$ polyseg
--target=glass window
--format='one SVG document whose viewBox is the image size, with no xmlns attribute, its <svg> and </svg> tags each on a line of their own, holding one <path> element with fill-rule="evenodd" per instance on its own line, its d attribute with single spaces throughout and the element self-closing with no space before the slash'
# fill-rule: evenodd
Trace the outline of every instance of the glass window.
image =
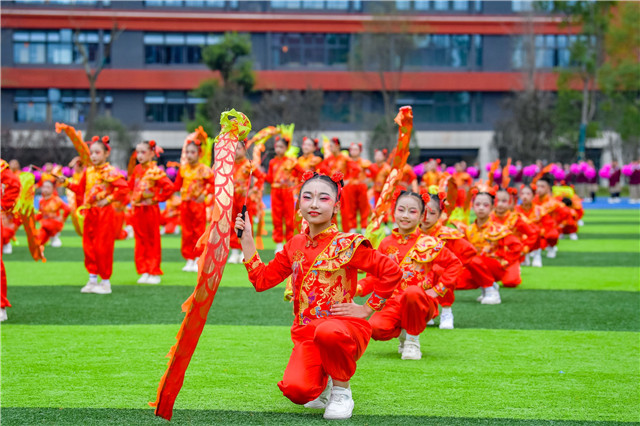
<svg viewBox="0 0 640 426">
<path fill-rule="evenodd" d="M 414 8 L 417 10 L 429 10 L 430 8 L 430 1 L 424 0 L 415 0 L 414 3 Z"/>
<path fill-rule="evenodd" d="M 453 6 L 453 10 L 460 11 L 465 11 L 469 9 L 469 1 L 461 0 L 455 0 L 452 2 Z"/>
<path fill-rule="evenodd" d="M 274 33 L 272 36 L 272 47 L 273 67 L 279 67 L 284 66 L 288 67 L 311 66 L 315 67 L 322 66 L 342 64 L 346 64 L 348 60 L 350 34 L 304 33 L 305 34 L 296 33 Z"/>
<path fill-rule="evenodd" d="M 438 0 L 433 2 L 433 6 L 434 10 L 444 11 L 449 9 L 449 1 L 442 1 Z"/>
<path fill-rule="evenodd" d="M 414 93 L 404 93 L 399 96 L 397 102 L 398 106 L 403 105 L 411 105 L 414 112 L 414 120 L 417 122 L 436 123 L 464 123 L 481 122 L 482 118 L 482 107 L 480 104 L 482 99 L 478 93 L 462 92 L 416 92 Z"/>
<path fill-rule="evenodd" d="M 411 3 L 410 0 L 396 0 L 395 5 L 397 10 L 410 10 Z"/>
<path fill-rule="evenodd" d="M 191 64 L 201 63 L 202 59 L 202 50 L 203 46 L 217 44 L 222 40 L 222 36 L 218 34 L 190 33 L 146 33 L 144 36 L 145 50 L 145 64 L 180 64 L 184 63 Z"/>
<path fill-rule="evenodd" d="M 61 90 L 54 87 L 47 90 L 17 90 L 14 97 L 14 118 L 16 122 L 52 122 L 61 121 L 71 123 L 85 123 L 90 105 L 90 98 L 87 90 Z M 98 107 L 108 113 L 110 111 L 113 100 L 109 92 L 98 92 Z"/>
<path fill-rule="evenodd" d="M 306 0 L 302 2 L 302 4 L 303 8 L 308 9 L 323 9 L 325 5 L 323 0 Z"/>
<path fill-rule="evenodd" d="M 147 91 L 145 97 L 145 120 L 148 122 L 181 122 L 194 117 L 195 109 L 195 105 L 206 102 L 205 99 L 189 97 L 186 91 Z"/>
<path fill-rule="evenodd" d="M 69 29 L 63 29 L 56 31 L 17 31 L 13 34 L 14 62 L 18 64 L 41 64 L 45 63 L 56 64 L 69 64 L 82 62 L 81 56 L 73 40 L 73 32 Z M 100 38 L 98 32 L 78 32 L 78 40 L 83 46 L 91 63 L 99 59 L 99 50 Z M 110 36 L 109 32 L 103 34 L 103 43 L 108 43 Z"/>
</svg>

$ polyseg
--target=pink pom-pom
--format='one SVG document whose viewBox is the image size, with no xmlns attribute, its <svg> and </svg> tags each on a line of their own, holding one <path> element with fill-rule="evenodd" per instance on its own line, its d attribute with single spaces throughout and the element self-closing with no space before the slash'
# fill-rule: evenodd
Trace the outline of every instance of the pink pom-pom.
<svg viewBox="0 0 640 426">
<path fill-rule="evenodd" d="M 510 176 L 514 177 L 518 175 L 519 169 L 514 165 L 510 165 L 508 171 Z"/>
<path fill-rule="evenodd" d="M 581 166 L 576 163 L 574 163 L 570 165 L 570 171 L 571 173 L 576 175 L 580 173 L 581 171 Z"/>
<path fill-rule="evenodd" d="M 126 179 L 128 178 L 128 172 L 125 170 L 120 170 L 121 175 Z"/>
<path fill-rule="evenodd" d="M 631 176 L 633 173 L 633 165 L 631 164 L 627 164 L 629 165 L 624 165 L 621 169 L 621 173 L 625 175 L 626 176 Z"/>
<path fill-rule="evenodd" d="M 33 172 L 33 174 L 35 178 L 35 183 L 37 183 L 41 180 L 42 174 L 40 171 L 37 170 Z"/>
<path fill-rule="evenodd" d="M 466 171 L 471 177 L 475 179 L 476 178 L 479 176 L 479 170 L 475 167 L 471 166 L 467 168 Z"/>
<path fill-rule="evenodd" d="M 174 180 L 177 175 L 177 171 L 176 168 L 172 167 L 170 167 L 166 169 L 167 178 L 168 177 L 172 180 Z"/>
<path fill-rule="evenodd" d="M 536 166 L 534 165 L 530 165 L 523 168 L 523 174 L 528 177 L 532 177 L 536 175 Z"/>
<path fill-rule="evenodd" d="M 485 169 L 487 172 L 490 171 L 491 167 L 492 164 L 490 163 L 486 165 L 485 168 Z"/>
<path fill-rule="evenodd" d="M 580 162 L 579 165 L 580 171 L 584 173 L 585 172 L 591 167 L 585 162 Z"/>
<path fill-rule="evenodd" d="M 456 167 L 450 166 L 448 168 L 447 166 L 446 172 L 450 174 L 450 175 L 454 175 L 456 171 L 455 168 Z"/>
<path fill-rule="evenodd" d="M 29 167 L 23 167 L 22 170 L 22 172 L 29 172 Z"/>
<path fill-rule="evenodd" d="M 163 165 L 159 165 L 161 166 L 158 166 L 160 170 L 165 171 L 165 166 Z"/>
<path fill-rule="evenodd" d="M 555 176 L 557 170 L 561 170 L 561 169 L 557 164 L 553 163 L 551 166 L 550 171 L 551 174 Z"/>
<path fill-rule="evenodd" d="M 552 171 L 552 173 L 556 180 L 564 180 L 566 177 L 565 171 L 558 167 L 553 173 Z"/>
<path fill-rule="evenodd" d="M 596 172 L 594 168 L 588 167 L 584 172 L 585 177 L 588 179 L 592 179 L 596 176 Z"/>
<path fill-rule="evenodd" d="M 607 168 L 606 165 L 599 171 L 599 176 L 602 178 L 608 179 L 610 176 L 610 166 L 608 167 Z"/>
<path fill-rule="evenodd" d="M 72 176 L 73 174 L 73 173 L 72 169 L 66 166 L 62 168 L 62 172 L 63 176 L 67 177 L 68 178 Z"/>
<path fill-rule="evenodd" d="M 502 170 L 500 169 L 496 169 L 493 176 L 495 180 L 498 180 L 502 178 Z"/>
<path fill-rule="evenodd" d="M 414 166 L 413 170 L 416 175 L 422 175 L 426 173 L 424 163 L 417 164 L 419 165 Z"/>
</svg>

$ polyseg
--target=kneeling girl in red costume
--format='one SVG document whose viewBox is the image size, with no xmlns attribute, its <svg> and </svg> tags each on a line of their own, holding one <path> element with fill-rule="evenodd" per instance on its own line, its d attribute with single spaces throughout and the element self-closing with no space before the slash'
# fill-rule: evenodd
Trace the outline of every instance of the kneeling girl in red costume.
<svg viewBox="0 0 640 426">
<path fill-rule="evenodd" d="M 83 244 L 85 259 L 85 266 L 89 274 L 89 282 L 81 289 L 81 293 L 111 294 L 110 278 L 112 274 L 115 239 L 116 235 L 114 210 L 111 204 L 114 200 L 121 200 L 125 198 L 128 192 L 127 182 L 117 169 L 107 162 L 110 151 L 109 138 L 105 136 L 101 139 L 94 137 L 90 146 L 90 157 L 92 165 L 86 168 L 78 183 L 69 183 L 63 178 L 59 178 L 61 182 L 74 192 L 78 198 L 83 200 L 83 205 L 78 209 L 84 213 Z M 99 275 L 102 280 L 99 284 L 97 280 Z"/>
<path fill-rule="evenodd" d="M 453 253 L 446 248 L 444 241 L 424 234 L 418 227 L 425 210 L 425 202 L 429 202 L 429 195 L 402 191 L 395 202 L 394 216 L 397 227 L 381 243 L 378 249 L 382 254 L 399 264 L 403 272 L 403 280 L 381 311 L 374 314 L 369 320 L 373 330 L 372 337 L 376 340 L 389 340 L 397 337 L 400 342 L 398 350 L 404 360 L 419 360 L 422 356 L 420 349 L 420 334 L 426 329 L 427 323 L 438 315 L 438 299 L 454 288 L 456 279 L 462 268 L 462 264 Z M 380 278 L 369 275 L 358 283 L 360 295 L 368 295 Z"/>
<path fill-rule="evenodd" d="M 548 247 L 556 245 L 559 237 L 559 233 L 555 225 L 555 222 L 551 215 L 543 214 L 543 208 L 533 203 L 535 191 L 535 185 L 522 185 L 519 192 L 520 204 L 515 206 L 515 210 L 520 213 L 538 228 L 539 245 L 537 249 L 533 250 L 530 255 L 531 262 L 531 266 L 536 267 L 542 267 L 542 257 L 541 252 Z"/>
<path fill-rule="evenodd" d="M 483 294 L 477 299 L 483 304 L 501 304 L 498 282 L 508 277 L 509 282 L 516 282 L 519 277 L 519 267 L 522 245 L 519 239 L 506 227 L 492 221 L 490 217 L 495 202 L 496 189 L 479 192 L 477 188 L 471 189 L 475 194 L 473 200 L 473 209 L 477 219 L 470 225 L 459 223 L 455 225 L 464 232 L 467 239 L 476 249 L 484 267 L 481 274 L 473 273 L 467 269 L 463 271 L 458 280 L 457 289 L 462 290 L 482 288 Z M 517 278 L 512 278 L 507 273 L 516 274 Z"/>
<path fill-rule="evenodd" d="M 44 245 L 51 239 L 51 243 L 52 247 L 61 247 L 61 242 L 57 234 L 64 228 L 64 223 L 71 211 L 71 209 L 58 195 L 55 189 L 55 180 L 48 179 L 42 183 L 41 190 L 42 197 L 39 204 L 39 212 L 36 216 L 36 220 L 40 221 L 40 229 L 38 235 L 39 244 Z"/>
<path fill-rule="evenodd" d="M 154 140 L 139 143 L 136 148 L 136 152 L 138 163 L 129 177 L 129 186 L 132 192 L 131 197 L 131 203 L 133 207 L 132 222 L 135 240 L 134 256 L 137 273 L 142 276 L 136 281 L 140 284 L 159 284 L 163 273 L 160 267 L 161 263 L 161 237 L 160 233 L 161 215 L 158 203 L 166 201 L 173 193 L 173 183 L 153 160 L 163 152 Z"/>
<path fill-rule="evenodd" d="M 497 190 L 495 208 L 491 215 L 492 221 L 503 225 L 510 229 L 521 241 L 523 245 L 522 257 L 526 266 L 530 266 L 530 258 L 529 254 L 534 252 L 540 248 L 540 229 L 521 213 L 514 210 L 514 205 L 517 198 L 517 190 L 514 188 L 510 188 Z M 511 283 L 508 278 L 503 279 L 503 285 L 510 287 L 516 286 L 520 283 L 519 273 L 515 283 Z M 509 278 L 516 278 L 514 274 Z"/>
<path fill-rule="evenodd" d="M 181 196 L 180 214 L 182 238 L 181 243 L 181 254 L 187 261 L 182 270 L 186 272 L 197 272 L 198 268 L 197 263 L 198 258 L 202 252 L 203 248 L 196 248 L 197 242 L 206 229 L 206 212 L 205 197 L 207 193 L 213 193 L 215 177 L 210 168 L 199 161 L 202 154 L 201 144 L 199 140 L 187 141 L 185 151 L 186 162 L 181 165 L 174 184 L 174 191 L 179 191 Z"/>
<path fill-rule="evenodd" d="M 11 171 L 8 164 L 5 160 L 0 159 L 0 186 L 1 194 L 0 201 L 2 213 L 9 212 L 13 210 L 20 193 L 21 185 L 18 176 Z M 2 253 L 0 253 L 0 322 L 4 321 L 8 319 L 6 308 L 12 307 L 7 297 L 7 280 L 5 267 L 2 257 Z M 4 224 L 0 221 L 0 230 L 4 236 Z"/>
<path fill-rule="evenodd" d="M 430 199 L 426 206 L 425 212 L 420 225 L 421 229 L 426 235 L 440 239 L 445 242 L 445 247 L 455 255 L 460 261 L 463 267 L 456 278 L 456 281 L 466 268 L 473 275 L 484 268 L 482 262 L 477 256 L 477 252 L 474 246 L 466 240 L 464 234 L 456 229 L 445 226 L 440 219 L 444 208 L 446 193 L 440 193 L 438 194 L 429 194 Z M 455 300 L 455 293 L 452 287 L 442 296 L 438 296 L 438 302 L 442 308 L 439 327 L 441 329 L 454 329 L 454 317 L 452 311 L 452 305 Z"/>
<path fill-rule="evenodd" d="M 311 408 L 324 408 L 324 419 L 343 419 L 351 417 L 354 404 L 349 382 L 356 370 L 356 361 L 362 356 L 370 340 L 372 329 L 366 318 L 373 312 L 382 308 L 402 278 L 402 273 L 397 264 L 376 251 L 362 235 L 339 232 L 331 219 L 339 210 L 342 185 L 342 174 L 331 177 L 305 172 L 299 198 L 300 210 L 308 225 L 304 232 L 290 239 L 267 266 L 262 262 L 256 250 L 247 215 L 237 217 L 235 228 L 243 231 L 241 242 L 249 279 L 257 291 L 263 291 L 278 285 L 291 275 L 295 318 L 291 331 L 294 348 L 282 379 L 278 385 L 283 394 L 293 402 Z M 372 295 L 364 306 L 352 302 L 356 292 L 358 269 L 379 278 Z"/>
</svg>

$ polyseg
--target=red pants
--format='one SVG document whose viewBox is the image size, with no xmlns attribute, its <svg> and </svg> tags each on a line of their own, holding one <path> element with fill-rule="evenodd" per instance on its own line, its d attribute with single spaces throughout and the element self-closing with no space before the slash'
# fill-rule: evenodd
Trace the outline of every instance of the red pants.
<svg viewBox="0 0 640 426">
<path fill-rule="evenodd" d="M 194 259 L 198 257 L 202 254 L 203 249 L 197 250 L 196 247 L 197 242 L 206 229 L 206 208 L 205 203 L 199 203 L 189 200 L 181 202 L 180 211 L 182 234 L 182 241 L 181 250 L 182 256 L 186 259 Z"/>
<path fill-rule="evenodd" d="M 421 286 L 413 285 L 408 287 L 401 295 L 388 300 L 382 310 L 373 314 L 369 321 L 372 327 L 372 338 L 375 340 L 384 341 L 398 337 L 404 328 L 409 335 L 420 335 L 426 328 L 427 322 L 438 315 L 438 304 L 436 300 L 427 295 Z"/>
<path fill-rule="evenodd" d="M 116 232 L 116 239 L 119 240 L 123 240 L 127 238 L 127 233 L 124 229 L 123 227 L 125 220 L 125 212 L 116 210 L 115 213 L 115 221 L 114 228 Z"/>
<path fill-rule="evenodd" d="M 145 206 L 133 206 L 133 225 L 135 241 L 134 256 L 137 274 L 141 275 L 147 273 L 151 275 L 162 275 L 163 273 L 160 268 L 161 260 L 160 212 L 158 205 Z"/>
<path fill-rule="evenodd" d="M 275 243 L 279 243 L 290 240 L 293 236 L 294 223 L 294 202 L 292 188 L 271 188 L 271 197 L 272 219 L 274 228 L 272 237 Z M 283 237 L 283 219 L 284 222 L 285 233 Z"/>
<path fill-rule="evenodd" d="M 360 226 L 362 230 L 366 229 L 369 214 L 371 209 L 367 198 L 367 186 L 363 183 L 356 184 L 349 184 L 345 186 L 342 192 L 341 205 L 342 225 L 344 233 L 356 228 L 358 223 L 357 218 L 357 213 L 360 212 Z"/>
<path fill-rule="evenodd" d="M 103 279 L 110 279 L 112 273 L 114 249 L 116 232 L 114 228 L 115 222 L 115 212 L 112 206 L 109 205 L 104 207 L 94 207 L 87 209 L 84 222 L 83 243 L 83 247 L 85 258 L 85 266 L 89 274 L 97 274 Z"/>
<path fill-rule="evenodd" d="M 505 273 L 501 280 L 503 285 L 506 287 L 516 287 L 521 283 L 520 266 L 520 262 L 518 261 L 512 264 L 507 266 Z"/>
<path fill-rule="evenodd" d="M 577 221 L 567 225 L 562 228 L 562 233 L 566 235 L 567 234 L 577 233 L 578 231 Z"/>
<path fill-rule="evenodd" d="M 48 240 L 62 230 L 64 225 L 63 222 L 53 219 L 43 219 L 40 221 L 41 225 L 38 235 L 38 239 L 41 245 L 45 245 Z"/>
<path fill-rule="evenodd" d="M 2 251 L 0 249 L 0 275 L 1 273 L 0 282 L 0 308 L 12 307 L 7 298 L 7 281 L 5 268 L 2 255 Z M 0 231 L 4 237 L 5 232 L 5 228 L 0 221 Z"/>
<path fill-rule="evenodd" d="M 543 228 L 541 235 L 540 242 L 540 248 L 545 249 L 548 247 L 555 247 L 557 244 L 559 236 L 559 230 L 554 226 L 547 226 Z"/>
<path fill-rule="evenodd" d="M 245 202 L 245 195 L 240 195 L 234 194 L 234 202 L 232 210 L 232 215 L 233 223 L 235 223 L 235 219 L 237 215 L 241 213 Z M 241 249 L 241 245 L 239 240 L 237 236 L 237 231 L 233 230 L 230 236 L 230 249 Z M 253 220 L 254 212 L 256 211 L 255 207 L 251 205 L 250 200 L 247 199 L 247 211 L 252 229 L 253 231 Z"/>
<path fill-rule="evenodd" d="M 166 218 L 161 218 L 161 225 L 164 226 L 165 234 L 174 234 L 176 230 L 176 227 L 180 225 L 180 217 L 178 216 L 172 216 L 174 217 Z"/>
<path fill-rule="evenodd" d="M 496 259 L 483 256 L 477 255 L 466 265 L 458 277 L 456 285 L 456 290 L 468 290 L 492 286 L 494 282 L 501 281 L 506 271 Z"/>
<path fill-rule="evenodd" d="M 453 289 L 448 289 L 444 296 L 439 296 L 438 295 L 437 300 L 440 306 L 445 307 L 451 307 L 455 300 L 455 293 Z"/>
<path fill-rule="evenodd" d="M 291 334 L 294 347 L 283 377 L 278 386 L 285 396 L 297 404 L 304 404 L 317 398 L 325 388 L 329 376 L 338 381 L 349 381 L 356 371 L 356 361 L 363 355 L 371 336 L 371 326 L 366 320 L 350 317 L 331 317 L 314 320 L 305 326 L 293 325 Z"/>
</svg>

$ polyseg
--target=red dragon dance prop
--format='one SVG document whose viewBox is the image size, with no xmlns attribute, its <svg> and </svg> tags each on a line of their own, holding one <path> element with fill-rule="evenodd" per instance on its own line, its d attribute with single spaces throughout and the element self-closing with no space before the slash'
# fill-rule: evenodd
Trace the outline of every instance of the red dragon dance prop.
<svg viewBox="0 0 640 426">
<path fill-rule="evenodd" d="M 233 230 L 234 221 L 232 217 L 232 210 L 234 189 L 233 182 L 233 167 L 238 139 L 244 139 L 250 130 L 251 124 L 245 115 L 232 109 L 222 114 L 220 122 L 222 129 L 217 139 L 214 169 L 215 177 L 215 202 L 212 222 L 201 240 L 205 246 L 203 254 L 199 259 L 197 284 L 193 293 L 182 306 L 182 310 L 186 313 L 185 318 L 177 335 L 177 341 L 168 354 L 169 360 L 168 367 L 159 384 L 156 401 L 149 404 L 155 408 L 155 414 L 168 420 L 172 418 L 174 402 L 183 384 L 185 373 L 204 327 L 208 313 L 220 283 L 229 251 L 230 235 Z"/>
<path fill-rule="evenodd" d="M 58 134 L 64 131 L 69 138 L 73 144 L 79 155 L 81 161 L 84 166 L 88 166 L 92 164 L 90 158 L 90 152 L 87 143 L 83 140 L 81 132 L 77 130 L 73 127 L 63 123 L 56 122 L 55 126 L 55 130 Z"/>
<path fill-rule="evenodd" d="M 21 187 L 19 196 L 14 208 L 14 212 L 20 216 L 27 237 L 28 247 L 31 255 L 35 261 L 47 262 L 44 253 L 44 248 L 40 243 L 37 234 L 34 203 L 35 191 L 35 178 L 33 174 L 29 172 L 22 172 L 19 176 Z"/>
<path fill-rule="evenodd" d="M 387 178 L 375 207 L 370 221 L 365 233 L 365 235 L 376 249 L 384 237 L 384 233 L 381 230 L 380 226 L 386 214 L 393 209 L 392 202 L 396 184 L 402 177 L 402 170 L 406 163 L 410 153 L 409 149 L 411 134 L 413 126 L 413 114 L 411 106 L 402 106 L 394 120 L 399 127 L 398 142 L 396 147 L 391 155 L 390 164 L 392 169 Z"/>
</svg>

